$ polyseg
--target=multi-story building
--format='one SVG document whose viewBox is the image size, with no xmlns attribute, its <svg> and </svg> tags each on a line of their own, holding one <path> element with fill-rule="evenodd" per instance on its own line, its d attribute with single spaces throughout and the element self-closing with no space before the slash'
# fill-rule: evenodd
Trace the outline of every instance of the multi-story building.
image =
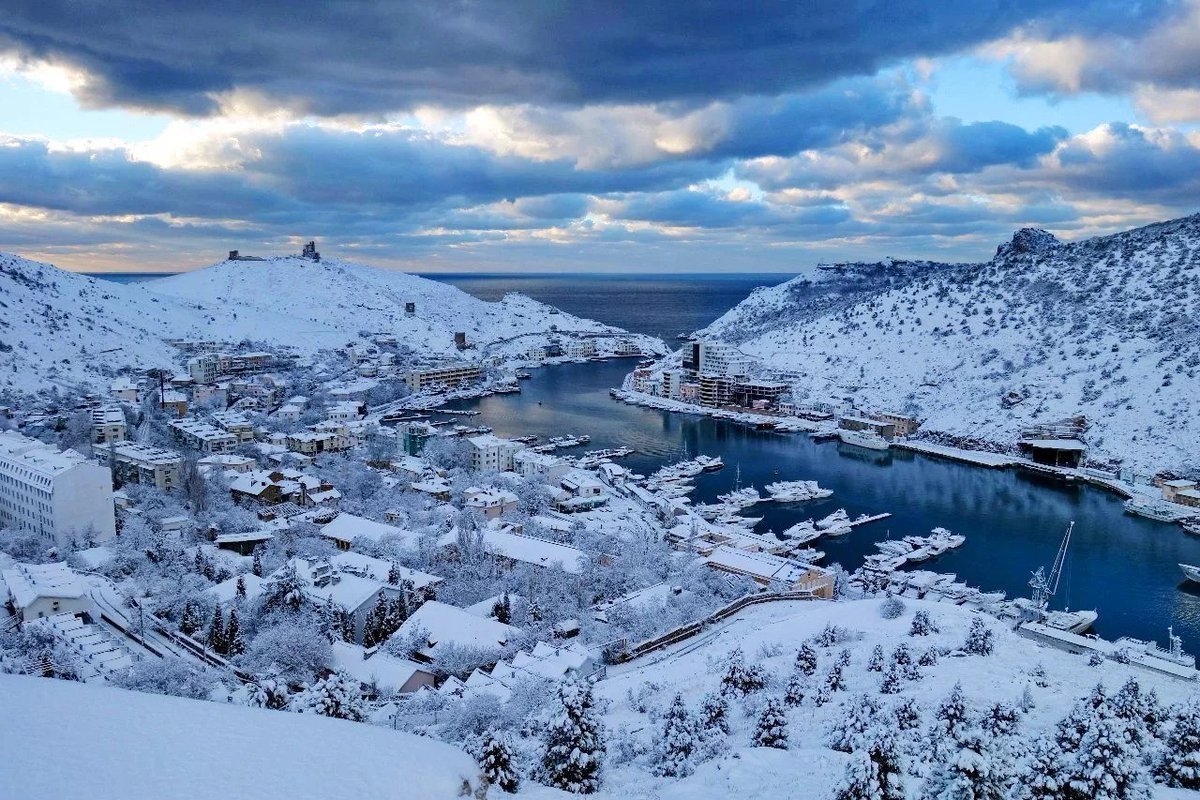
<svg viewBox="0 0 1200 800">
<path fill-rule="evenodd" d="M 140 402 L 140 388 L 137 382 L 127 377 L 121 377 L 114 380 L 110 386 L 110 392 L 116 399 L 133 404 Z"/>
<path fill-rule="evenodd" d="M 91 410 L 91 420 L 92 440 L 93 444 L 100 444 L 124 441 L 126 437 L 126 421 L 123 409 L 119 405 L 111 404 L 96 407 Z"/>
<path fill-rule="evenodd" d="M 211 418 L 218 427 L 236 437 L 239 443 L 252 442 L 255 438 L 255 430 L 253 424 L 240 413 L 233 411 L 219 411 L 211 414 Z"/>
<path fill-rule="evenodd" d="M 568 357 L 577 358 L 589 358 L 596 355 L 597 351 L 596 345 L 593 339 L 580 338 L 578 339 L 569 339 L 564 346 L 564 352 Z"/>
<path fill-rule="evenodd" d="M 111 475 L 108 470 L 72 450 L 61 451 L 10 431 L 0 432 L 0 526 L 31 531 L 47 537 L 90 534 L 96 542 L 106 541 L 115 535 L 115 522 Z"/>
<path fill-rule="evenodd" d="M 701 405 L 713 407 L 723 406 L 729 404 L 733 397 L 734 378 L 716 374 L 701 374 L 698 379 L 699 391 L 699 401 Z"/>
<path fill-rule="evenodd" d="M 196 419 L 182 419 L 171 422 L 169 426 L 175 438 L 184 445 L 203 452 L 227 452 L 239 443 L 237 437 L 206 422 Z"/>
<path fill-rule="evenodd" d="M 471 447 L 472 466 L 474 470 L 512 471 L 514 467 L 514 455 L 525 447 L 519 443 L 504 439 L 491 434 L 485 434 L 466 439 Z"/>
<path fill-rule="evenodd" d="M 692 342 L 690 357 L 685 360 L 683 367 L 699 375 L 716 375 L 734 377 L 748 374 L 753 361 L 732 346 L 721 342 L 705 341 Z"/>
<path fill-rule="evenodd" d="M 909 436 L 916 432 L 920 425 L 920 421 L 911 416 L 892 412 L 885 412 L 872 413 L 872 418 L 888 423 L 893 424 L 895 431 L 895 435 L 905 437 Z"/>
<path fill-rule="evenodd" d="M 780 397 L 790 391 L 790 386 L 784 382 L 774 381 L 744 379 L 736 382 L 733 388 L 733 393 L 737 401 L 743 405 L 750 406 L 763 400 L 770 405 L 775 405 Z"/>
<path fill-rule="evenodd" d="M 210 384 L 215 382 L 220 372 L 220 356 L 211 353 L 189 359 L 187 365 L 189 374 L 193 382 L 199 384 Z"/>
<path fill-rule="evenodd" d="M 183 457 L 176 451 L 144 444 L 125 441 L 98 450 L 102 460 L 106 462 L 112 472 L 113 482 L 119 485 L 129 482 L 133 482 L 155 486 L 161 490 L 171 490 L 179 485 Z"/>
<path fill-rule="evenodd" d="M 678 398 L 679 396 L 681 383 L 683 379 L 683 373 L 679 370 L 665 370 L 662 374 L 662 386 L 661 395 L 670 398 Z"/>
<path fill-rule="evenodd" d="M 411 391 L 421 391 L 435 387 L 446 387 L 478 381 L 482 375 L 482 370 L 478 365 L 464 362 L 455 363 L 410 371 L 406 377 L 406 384 Z"/>
<path fill-rule="evenodd" d="M 562 458 L 544 453 L 538 453 L 530 449 L 524 449 L 515 453 L 512 458 L 513 470 L 522 476 L 528 478 L 541 478 L 550 483 L 557 484 L 564 475 L 571 470 L 571 466 Z"/>
</svg>

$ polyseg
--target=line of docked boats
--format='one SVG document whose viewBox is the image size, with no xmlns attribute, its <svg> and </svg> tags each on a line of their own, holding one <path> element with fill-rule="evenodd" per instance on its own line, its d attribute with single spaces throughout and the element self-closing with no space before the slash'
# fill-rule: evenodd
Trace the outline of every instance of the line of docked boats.
<svg viewBox="0 0 1200 800">
<path fill-rule="evenodd" d="M 624 447 L 601 449 L 587 452 L 574 461 L 576 467 L 587 469 L 592 469 L 604 462 L 629 456 L 635 452 L 634 448 Z"/>
<path fill-rule="evenodd" d="M 799 480 L 797 481 L 780 481 L 764 485 L 764 489 L 772 501 L 783 503 L 794 503 L 825 499 L 833 495 L 833 491 L 820 487 L 816 481 L 808 480 Z"/>
<path fill-rule="evenodd" d="M 564 449 L 579 446 L 591 442 L 591 436 L 586 435 L 572 435 L 550 438 L 546 444 L 541 445 L 531 448 L 534 452 L 541 453 L 550 453 L 560 449 Z"/>
</svg>

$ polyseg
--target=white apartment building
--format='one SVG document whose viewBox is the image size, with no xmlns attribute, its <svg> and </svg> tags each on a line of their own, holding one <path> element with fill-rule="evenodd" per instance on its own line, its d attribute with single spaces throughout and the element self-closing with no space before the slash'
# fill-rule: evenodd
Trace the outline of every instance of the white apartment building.
<svg viewBox="0 0 1200 800">
<path fill-rule="evenodd" d="M 522 444 L 489 434 L 485 434 L 466 439 L 472 448 L 472 467 L 476 470 L 512 471 L 514 467 L 514 455 L 525 448 Z"/>
<path fill-rule="evenodd" d="M 253 424 L 240 413 L 233 411 L 218 411 L 210 415 L 215 425 L 236 437 L 239 443 L 252 442 L 255 438 L 255 430 Z"/>
<path fill-rule="evenodd" d="M 73 450 L 61 451 L 10 431 L 0 432 L 0 526 L 32 531 L 47 537 L 92 531 L 96 542 L 106 541 L 115 535 L 115 522 L 111 475 L 108 470 Z"/>
<path fill-rule="evenodd" d="M 203 452 L 229 452 L 238 442 L 237 437 L 210 424 L 197 419 L 182 419 L 168 423 L 174 437 L 184 445 Z"/>
<path fill-rule="evenodd" d="M 110 385 L 110 392 L 116 399 L 133 404 L 140 402 L 140 388 L 137 382 L 127 377 L 121 377 L 114 380 Z"/>
<path fill-rule="evenodd" d="M 331 404 L 327 409 L 327 416 L 329 420 L 338 421 L 348 421 L 357 420 L 361 418 L 363 411 L 363 404 L 357 401 L 349 400 L 347 401 L 341 401 Z"/>
<path fill-rule="evenodd" d="M 133 482 L 156 486 L 159 490 L 171 490 L 179 485 L 183 457 L 176 451 L 144 444 L 125 441 L 97 450 L 112 471 L 114 482 L 118 484 Z"/>
<path fill-rule="evenodd" d="M 539 453 L 527 448 L 516 452 L 512 458 L 514 471 L 526 478 L 541 478 L 547 482 L 555 484 L 573 468 L 564 459 L 545 453 Z"/>
<path fill-rule="evenodd" d="M 100 444 L 123 441 L 127 438 L 126 421 L 123 409 L 119 405 L 112 404 L 92 408 L 91 413 L 92 444 Z"/>
<path fill-rule="evenodd" d="M 406 384 L 411 391 L 420 391 L 437 386 L 445 387 L 478 381 L 483 373 L 478 365 L 464 362 L 411 371 L 406 377 Z"/>
<path fill-rule="evenodd" d="M 219 374 L 220 360 L 216 354 L 205 354 L 188 360 L 187 365 L 189 374 L 193 382 L 199 384 L 209 384 L 215 382 Z"/>
<path fill-rule="evenodd" d="M 692 343 L 692 360 L 695 371 L 701 375 L 734 376 L 747 374 L 753 361 L 731 345 L 720 342 L 702 341 Z"/>
<path fill-rule="evenodd" d="M 596 355 L 597 351 L 596 344 L 593 339 L 580 339 L 568 339 L 564 346 L 564 352 L 568 357 L 577 358 L 588 358 Z"/>
</svg>

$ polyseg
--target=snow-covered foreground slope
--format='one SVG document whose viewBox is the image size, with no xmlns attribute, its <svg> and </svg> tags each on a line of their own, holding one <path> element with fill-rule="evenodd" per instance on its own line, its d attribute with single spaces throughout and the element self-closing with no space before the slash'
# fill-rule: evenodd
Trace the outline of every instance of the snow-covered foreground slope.
<svg viewBox="0 0 1200 800">
<path fill-rule="evenodd" d="M 462 331 L 474 348 L 465 355 L 520 353 L 553 332 L 620 333 L 619 329 L 574 317 L 517 294 L 496 302 L 481 301 L 452 286 L 402 273 L 335 261 L 312 262 L 297 257 L 222 263 L 179 276 L 136 284 L 118 284 L 63 271 L 54 266 L 0 253 L 0 390 L 35 391 L 50 386 L 107 385 L 107 378 L 122 367 L 149 368 L 176 365 L 180 354 L 166 343 L 172 339 L 202 338 L 234 343 L 243 341 L 295 347 L 301 354 L 344 345 L 363 332 L 389 334 L 421 355 L 451 355 L 457 352 L 453 334 Z M 648 346 L 662 346 L 654 339 L 631 337 Z M 404 312 L 408 302 L 416 303 L 414 314 Z"/>
<path fill-rule="evenodd" d="M 0 771 L 0 797 L 27 800 L 161 800 L 168 798 L 227 800 L 328 800 L 332 798 L 452 798 L 466 796 L 478 785 L 477 768 L 470 756 L 446 744 L 388 729 L 321 717 L 153 695 L 55 680 L 0 675 L 0 749 L 4 754 L 4 767 Z"/>
<path fill-rule="evenodd" d="M 863 407 L 914 413 L 925 420 L 924 430 L 1011 444 L 1025 425 L 1083 414 L 1092 425 L 1087 438 L 1094 457 L 1149 470 L 1197 465 L 1200 456 L 1200 215 L 1065 245 L 1046 232 L 1023 228 L 987 264 L 927 269 L 897 286 L 879 280 L 877 289 L 855 291 L 849 304 L 829 299 L 823 282 L 800 278 L 756 293 L 701 333 L 728 340 L 774 367 L 797 372 L 800 399 L 852 399 Z M 1008 408 L 1000 400 L 1011 392 L 1020 401 Z"/>
<path fill-rule="evenodd" d="M 1092 668 L 1085 657 L 1035 645 L 989 617 L 983 617 L 995 634 L 995 652 L 989 656 L 942 656 L 936 665 L 919 667 L 920 679 L 903 680 L 898 694 L 880 694 L 882 674 L 866 669 L 874 647 L 882 646 L 887 666 L 897 645 L 907 645 L 915 662 L 928 647 L 961 648 L 976 612 L 948 604 L 905 600 L 906 608 L 898 619 L 884 620 L 878 611 L 882 600 L 766 604 L 746 609 L 722 627 L 631 664 L 610 668 L 609 677 L 596 686 L 597 701 L 609 701 L 604 720 L 612 749 L 622 736 L 650 750 L 661 736 L 661 713 L 680 692 L 691 713 L 697 711 L 705 694 L 717 691 L 729 652 L 741 647 L 747 664 L 762 666 L 769 676 L 767 687 L 743 700 L 730 700 L 729 751 L 698 766 L 695 773 L 682 779 L 654 778 L 641 766 L 621 766 L 608 771 L 599 797 L 616 799 L 711 800 L 728 797 L 824 799 L 833 797 L 851 757 L 828 746 L 829 737 L 858 695 L 866 694 L 878 701 L 885 716 L 901 701 L 913 699 L 922 711 L 921 726 L 909 736 L 924 735 L 933 722 L 933 711 L 960 682 L 973 720 L 995 701 L 1016 705 L 1028 686 L 1034 707 L 1018 717 L 1018 732 L 1029 741 L 1056 726 L 1076 701 L 1089 695 L 1099 682 L 1113 695 L 1132 676 L 1144 692 L 1154 689 L 1165 706 L 1191 696 L 1192 685 L 1112 662 Z M 817 667 L 802 705 L 787 709 L 789 745 L 786 751 L 750 745 L 760 710 L 768 698 L 782 698 L 798 648 L 829 624 L 849 632 L 849 640 L 827 647 L 816 646 Z M 847 688 L 830 694 L 830 702 L 817 707 L 812 695 L 844 648 L 851 662 L 842 670 Z M 908 797 L 920 797 L 920 752 L 905 757 Z M 909 636 L 912 619 L 917 610 L 926 610 L 940 631 L 927 636 Z M 1155 798 L 1195 796 L 1158 786 Z M 631 696 L 650 713 L 633 710 Z M 1015 772 L 1023 765 L 1009 762 L 1005 768 Z"/>
</svg>

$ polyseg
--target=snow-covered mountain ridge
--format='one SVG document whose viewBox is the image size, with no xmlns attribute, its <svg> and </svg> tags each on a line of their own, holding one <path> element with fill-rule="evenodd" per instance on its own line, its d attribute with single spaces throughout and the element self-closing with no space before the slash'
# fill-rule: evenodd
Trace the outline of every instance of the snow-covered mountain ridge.
<svg viewBox="0 0 1200 800">
<path fill-rule="evenodd" d="M 920 262 L 886 262 L 873 268 L 857 265 L 849 293 L 831 292 L 827 277 L 799 278 L 755 293 L 699 334 L 732 341 L 773 368 L 797 372 L 798 395 L 816 400 L 852 398 L 860 406 L 911 412 L 925 420 L 924 430 L 1004 444 L 1015 442 L 1023 426 L 1083 414 L 1092 423 L 1087 437 L 1093 457 L 1147 470 L 1198 468 L 1200 456 L 1200 214 L 1103 237 L 1064 244 L 1045 231 L 1023 228 L 986 263 L 971 265 L 939 265 Z M 893 270 L 898 263 L 913 263 L 915 268 L 898 277 Z"/>
<path fill-rule="evenodd" d="M 452 286 L 407 274 L 332 259 L 316 262 L 294 256 L 257 261 L 227 261 L 191 272 L 136 284 L 119 284 L 64 271 L 54 266 L 0 252 L 0 390 L 33 391 L 49 386 L 106 385 L 108 377 L 122 367 L 166 367 L 178 363 L 179 354 L 167 342 L 172 339 L 198 338 L 292 346 L 302 353 L 344 345 L 362 333 L 388 333 L 420 355 L 444 356 L 457 354 L 453 334 L 463 332 L 474 349 L 465 355 L 519 350 L 554 331 L 619 334 L 620 329 L 570 315 L 521 295 L 511 295 L 498 302 L 482 301 Z M 648 344 L 647 337 L 631 337 Z"/>
</svg>

